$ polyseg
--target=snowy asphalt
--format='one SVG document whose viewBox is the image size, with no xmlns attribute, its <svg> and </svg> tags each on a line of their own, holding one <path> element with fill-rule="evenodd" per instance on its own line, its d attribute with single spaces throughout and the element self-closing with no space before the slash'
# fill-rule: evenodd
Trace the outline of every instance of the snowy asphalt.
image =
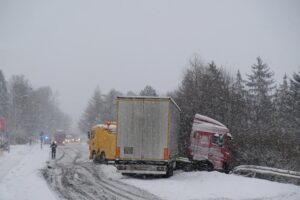
<svg viewBox="0 0 300 200">
<path fill-rule="evenodd" d="M 79 200 L 105 200 L 109 199 L 134 200 L 145 199 L 154 200 L 159 198 L 148 192 L 128 184 L 106 177 L 100 165 L 92 162 L 88 160 L 87 144 L 70 144 L 63 146 L 59 146 L 57 150 L 57 159 L 49 161 L 46 168 L 43 170 L 43 174 L 52 189 L 58 193 L 59 198 L 66 199 Z"/>
</svg>

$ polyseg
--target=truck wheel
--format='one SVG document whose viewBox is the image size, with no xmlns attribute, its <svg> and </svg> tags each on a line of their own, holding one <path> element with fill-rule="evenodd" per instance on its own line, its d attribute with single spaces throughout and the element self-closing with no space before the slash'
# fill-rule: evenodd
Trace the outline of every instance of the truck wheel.
<svg viewBox="0 0 300 200">
<path fill-rule="evenodd" d="M 173 170 L 174 172 L 173 167 L 170 167 L 168 170 L 167 174 L 169 178 L 170 177 L 173 176 Z"/>
<path fill-rule="evenodd" d="M 189 172 L 193 170 L 193 166 L 192 163 L 186 163 L 183 167 L 183 171 L 188 172 Z"/>
<path fill-rule="evenodd" d="M 207 161 L 206 164 L 206 170 L 209 171 L 209 172 L 214 170 L 214 165 L 209 161 Z"/>
<path fill-rule="evenodd" d="M 229 174 L 230 171 L 229 166 L 225 161 L 223 164 L 223 169 L 224 173 Z"/>
<path fill-rule="evenodd" d="M 95 164 L 97 162 L 96 153 L 94 151 L 92 154 L 92 159 Z"/>
<path fill-rule="evenodd" d="M 100 157 L 100 163 L 105 163 L 106 161 L 106 159 L 105 152 L 101 152 Z"/>
<path fill-rule="evenodd" d="M 172 165 L 170 166 L 168 166 L 167 169 L 166 175 L 163 177 L 168 178 L 172 176 L 173 176 L 173 170 L 174 172 L 173 167 Z"/>
</svg>

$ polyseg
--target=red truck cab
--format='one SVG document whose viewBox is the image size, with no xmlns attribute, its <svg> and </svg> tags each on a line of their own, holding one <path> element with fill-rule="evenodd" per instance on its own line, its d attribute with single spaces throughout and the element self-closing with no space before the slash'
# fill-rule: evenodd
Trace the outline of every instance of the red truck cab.
<svg viewBox="0 0 300 200">
<path fill-rule="evenodd" d="M 228 170 L 228 165 L 230 154 L 228 146 L 228 141 L 232 138 L 227 127 L 221 123 L 215 120 L 208 117 L 202 115 L 196 114 L 193 123 L 192 131 L 191 131 L 189 144 L 188 151 L 188 156 L 190 161 L 199 165 L 199 168 L 204 165 L 209 166 L 209 169 L 214 169 L 227 172 Z"/>
</svg>

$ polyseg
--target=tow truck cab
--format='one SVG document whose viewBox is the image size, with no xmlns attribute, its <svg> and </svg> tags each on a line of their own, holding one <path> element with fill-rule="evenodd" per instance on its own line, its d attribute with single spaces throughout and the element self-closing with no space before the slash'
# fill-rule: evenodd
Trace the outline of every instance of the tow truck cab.
<svg viewBox="0 0 300 200">
<path fill-rule="evenodd" d="M 113 161 L 115 160 L 116 150 L 116 122 L 107 122 L 104 124 L 100 124 L 93 127 L 91 133 L 90 131 L 88 135 L 89 139 L 89 151 L 90 153 L 89 158 L 94 160 L 95 161 L 105 162 L 108 161 Z"/>
</svg>

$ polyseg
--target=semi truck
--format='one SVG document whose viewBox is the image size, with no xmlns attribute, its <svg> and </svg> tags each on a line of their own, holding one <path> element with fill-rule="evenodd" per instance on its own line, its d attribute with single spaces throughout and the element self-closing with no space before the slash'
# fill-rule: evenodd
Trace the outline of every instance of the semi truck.
<svg viewBox="0 0 300 200">
<path fill-rule="evenodd" d="M 185 156 L 179 156 L 178 149 L 179 119 L 180 121 L 180 109 L 172 98 L 144 97 L 117 97 L 117 131 L 116 166 L 118 171 L 124 174 L 153 174 L 171 176 L 175 168 L 187 170 L 216 170 L 228 172 L 230 155 L 228 145 L 232 137 L 227 127 L 221 123 L 209 117 L 198 114 L 195 115 L 192 125 L 192 130 L 188 139 L 188 143 Z"/>
<path fill-rule="evenodd" d="M 108 161 L 113 161 L 115 160 L 116 148 L 116 122 L 107 122 L 104 124 L 100 124 L 93 127 L 91 133 L 90 131 L 88 135 L 89 141 L 89 158 L 96 162 L 104 163 Z"/>
<path fill-rule="evenodd" d="M 225 172 L 229 172 L 229 165 L 230 155 L 229 146 L 229 142 L 232 138 L 227 127 L 221 123 L 209 117 L 198 114 L 196 114 L 194 118 L 187 151 L 187 155 L 188 159 L 180 158 L 178 162 L 186 170 L 199 169 L 213 170 L 213 169 Z"/>
<path fill-rule="evenodd" d="M 168 97 L 117 97 L 117 130 L 116 165 L 118 171 L 124 174 L 153 174 L 171 176 L 175 167 L 176 159 L 178 156 L 178 137 L 179 131 L 180 109 L 173 99 Z"/>
</svg>

